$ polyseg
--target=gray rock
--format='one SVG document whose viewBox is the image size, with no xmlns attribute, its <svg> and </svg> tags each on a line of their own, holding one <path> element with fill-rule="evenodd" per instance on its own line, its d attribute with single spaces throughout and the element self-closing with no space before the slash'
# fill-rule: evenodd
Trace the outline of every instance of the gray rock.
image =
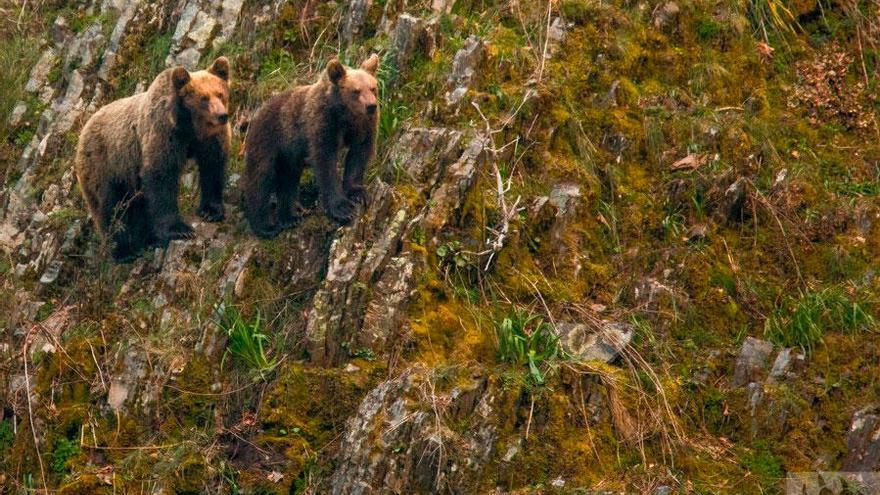
<svg viewBox="0 0 880 495">
<path fill-rule="evenodd" d="M 738 178 L 726 189 L 720 205 L 719 210 L 726 220 L 741 220 L 745 215 L 744 207 L 746 198 L 746 187 L 747 181 L 743 178 Z"/>
<path fill-rule="evenodd" d="M 841 464 L 841 471 L 880 471 L 880 408 L 876 405 L 871 405 L 856 412 L 853 416 L 847 439 L 848 451 Z"/>
<path fill-rule="evenodd" d="M 63 16 L 60 16 L 55 19 L 50 29 L 50 33 L 53 43 L 57 46 L 63 46 L 71 35 L 71 31 L 67 21 Z"/>
<path fill-rule="evenodd" d="M 195 70 L 203 54 L 208 48 L 219 49 L 234 32 L 243 6 L 243 0 L 228 0 L 205 2 L 197 0 L 186 0 L 172 36 L 172 44 L 166 61 L 166 65 L 180 64 L 190 70 Z"/>
<path fill-rule="evenodd" d="M 564 42 L 568 34 L 568 30 L 572 27 L 572 23 L 567 23 L 560 17 L 553 18 L 553 20 L 549 28 L 548 35 L 548 41 L 545 53 L 547 59 L 552 58 L 555 53 Z"/>
<path fill-rule="evenodd" d="M 519 438 L 514 442 L 510 442 L 506 451 L 502 459 L 505 462 L 510 462 L 519 452 L 521 448 L 522 440 L 523 439 Z"/>
<path fill-rule="evenodd" d="M 220 283 L 219 292 L 222 300 L 226 300 L 231 294 L 240 295 L 236 289 L 242 284 L 246 268 L 253 254 L 255 246 L 255 242 L 249 241 L 245 245 L 238 248 L 225 267 Z"/>
<path fill-rule="evenodd" d="M 432 11 L 436 14 L 449 14 L 454 6 L 456 0 L 432 0 L 431 5 Z"/>
<path fill-rule="evenodd" d="M 46 269 L 42 275 L 39 281 L 43 284 L 50 284 L 54 283 L 57 279 L 63 266 L 63 262 L 60 260 L 54 260 L 49 263 Z"/>
<path fill-rule="evenodd" d="M 187 33 L 187 37 L 194 45 L 199 50 L 204 49 L 210 39 L 217 24 L 217 20 L 210 15 L 200 10 L 196 16 L 194 21 Z"/>
<path fill-rule="evenodd" d="M 244 2 L 244 0 L 222 0 L 221 9 L 220 13 L 217 19 L 217 23 L 220 27 L 220 33 L 214 39 L 212 43 L 215 50 L 219 49 L 232 35 L 235 31 Z"/>
<path fill-rule="evenodd" d="M 342 37 L 347 43 L 351 43 L 360 33 L 369 11 L 372 5 L 372 0 L 350 0 L 342 22 L 343 29 L 342 32 Z"/>
<path fill-rule="evenodd" d="M 446 96 L 446 101 L 449 106 L 456 105 L 462 100 L 468 89 L 480 64 L 484 58 L 485 46 L 483 41 L 479 38 L 472 35 L 467 38 L 464 47 L 457 51 L 454 57 L 452 71 L 448 78 L 449 82 L 453 88 Z"/>
<path fill-rule="evenodd" d="M 364 213 L 356 219 L 352 226 L 344 228 L 331 245 L 326 277 L 313 300 L 313 306 L 309 314 L 306 332 L 310 357 L 315 363 L 337 365 L 346 357 L 343 352 L 343 344 L 356 344 L 358 323 L 364 307 L 373 291 L 368 282 L 379 276 L 388 262 L 396 253 L 396 247 L 406 226 L 407 215 L 405 209 L 390 214 L 392 196 L 387 185 L 378 180 L 370 188 L 370 196 L 374 199 Z"/>
<path fill-rule="evenodd" d="M 447 167 L 443 178 L 432 194 L 430 204 L 421 223 L 426 233 L 432 236 L 442 228 L 450 218 L 452 212 L 458 209 L 472 185 L 477 171 L 485 161 L 486 149 L 490 141 L 487 135 L 481 133 L 474 136 L 463 153 L 456 162 Z"/>
<path fill-rule="evenodd" d="M 581 189 L 579 185 L 574 183 L 561 183 L 553 185 L 549 197 L 550 202 L 556 209 L 557 213 L 557 217 L 567 217 L 571 212 L 579 198 L 581 198 Z"/>
<path fill-rule="evenodd" d="M 52 48 L 48 48 L 43 52 L 35 65 L 30 72 L 30 76 L 25 86 L 25 90 L 32 93 L 38 92 L 47 82 L 48 75 L 58 60 L 57 52 Z"/>
<path fill-rule="evenodd" d="M 425 393 L 425 386 L 430 387 L 431 373 L 422 367 L 406 369 L 399 377 L 381 384 L 366 395 L 354 416 L 347 421 L 334 472 L 329 477 L 329 494 L 408 493 L 464 493 L 467 482 L 477 476 L 493 452 L 496 434 L 485 380 L 475 379 L 468 384 L 467 391 L 456 394 Z M 470 427 L 460 434 L 444 425 L 444 421 L 466 421 Z"/>
<path fill-rule="evenodd" d="M 761 376 L 767 369 L 769 357 L 773 349 L 773 345 L 769 342 L 753 338 L 754 337 L 747 337 L 742 345 L 739 355 L 736 361 L 732 383 L 736 386 L 742 386 L 750 382 L 760 381 Z"/>
<path fill-rule="evenodd" d="M 603 322 L 601 328 L 595 329 L 585 324 L 575 323 L 557 323 L 556 330 L 559 336 L 561 348 L 566 352 L 577 359 L 588 361 L 596 360 L 609 363 L 615 360 L 623 349 L 630 343 L 635 333 L 634 327 L 630 324 L 619 322 Z"/>
<path fill-rule="evenodd" d="M 97 74 L 102 80 L 107 81 L 111 72 L 115 65 L 116 61 L 116 54 L 126 30 L 127 26 L 134 16 L 140 3 L 138 0 L 115 0 L 112 8 L 118 16 L 108 44 L 101 58 L 102 62 Z"/>
<path fill-rule="evenodd" d="M 777 381 L 784 377 L 790 368 L 792 363 L 791 348 L 785 348 L 780 351 L 775 360 L 767 380 L 771 382 Z"/>
<path fill-rule="evenodd" d="M 348 358 L 343 346 L 351 348 L 367 347 L 375 350 L 388 348 L 386 344 L 400 330 L 415 276 L 414 259 L 409 251 L 401 251 L 401 239 L 419 222 L 436 222 L 441 225 L 456 206 L 472 180 L 474 171 L 473 153 L 479 154 L 483 148 L 475 146 L 462 154 L 458 161 L 449 166 L 459 148 L 460 133 L 443 129 L 410 129 L 399 139 L 389 153 L 389 162 L 396 164 L 395 169 L 407 171 L 413 188 L 419 194 L 430 195 L 432 206 L 412 217 L 408 211 L 397 206 L 388 186 L 379 179 L 370 186 L 371 203 L 351 226 L 340 229 L 330 246 L 325 277 L 314 296 L 306 327 L 306 347 L 313 362 L 324 365 L 338 365 Z M 299 259 L 314 260 L 291 267 L 292 282 L 314 280 L 324 262 L 322 247 L 326 240 L 317 238 L 314 244 L 302 236 L 297 236 Z M 428 227 L 424 227 L 426 232 L 434 232 Z"/>
<path fill-rule="evenodd" d="M 659 6 L 655 9 L 653 16 L 653 23 L 656 28 L 660 29 L 668 25 L 677 18 L 680 11 L 679 6 L 674 2 L 671 1 Z"/>
<path fill-rule="evenodd" d="M 27 111 L 27 106 L 25 102 L 19 101 L 15 106 L 10 114 L 8 121 L 10 127 L 14 127 L 18 125 L 21 121 Z"/>
<path fill-rule="evenodd" d="M 409 63 L 420 51 L 424 52 L 426 48 L 426 30 L 424 20 L 407 14 L 402 14 L 397 19 L 394 32 L 393 43 L 398 67 L 402 69 L 406 67 Z"/>
</svg>

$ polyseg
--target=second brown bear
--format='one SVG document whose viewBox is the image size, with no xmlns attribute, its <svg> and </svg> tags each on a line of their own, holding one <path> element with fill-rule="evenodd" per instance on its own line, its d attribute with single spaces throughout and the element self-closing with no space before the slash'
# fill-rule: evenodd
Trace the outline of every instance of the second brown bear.
<svg viewBox="0 0 880 495">
<path fill-rule="evenodd" d="M 295 223 L 293 209 L 297 201 L 300 178 L 305 165 L 313 167 L 322 205 L 329 216 L 343 224 L 352 220 L 355 201 L 366 200 L 363 180 L 366 167 L 375 152 L 375 137 L 379 115 L 376 71 L 380 60 L 374 53 L 356 69 L 347 69 L 336 59 L 331 60 L 318 82 L 310 85 L 300 86 L 274 96 L 263 104 L 249 124 L 245 145 L 246 165 L 242 180 L 244 211 L 253 232 L 259 237 L 271 238 Z M 338 180 L 337 163 L 340 150 L 348 146 L 342 181 Z M 273 216 L 271 204 L 272 193 L 276 199 L 276 208 Z"/>
</svg>

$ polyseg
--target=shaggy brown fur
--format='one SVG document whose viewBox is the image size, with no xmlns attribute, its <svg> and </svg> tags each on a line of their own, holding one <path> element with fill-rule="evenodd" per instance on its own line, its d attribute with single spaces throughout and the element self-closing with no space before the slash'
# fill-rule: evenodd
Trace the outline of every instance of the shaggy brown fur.
<svg viewBox="0 0 880 495">
<path fill-rule="evenodd" d="M 179 177 L 187 159 L 193 157 L 198 164 L 201 193 L 199 214 L 208 221 L 218 221 L 224 218 L 222 195 L 231 134 L 227 113 L 229 62 L 221 56 L 206 70 L 190 73 L 182 67 L 167 69 L 158 75 L 146 92 L 115 101 L 103 107 L 90 118 L 81 132 L 74 166 L 78 181 L 90 214 L 103 237 L 113 241 L 113 257 L 121 261 L 130 259 L 154 242 L 165 243 L 172 239 L 192 237 L 194 230 L 181 218 L 178 207 L 178 187 Z"/>
<path fill-rule="evenodd" d="M 335 59 L 331 60 L 319 81 L 308 86 L 299 86 L 271 98 L 261 106 L 250 123 L 245 144 L 246 164 L 242 185 L 245 214 L 254 233 L 261 237 L 272 237 L 296 222 L 292 210 L 297 200 L 300 177 L 305 166 L 313 166 L 321 201 L 327 213 L 336 220 L 345 223 L 352 219 L 354 208 L 352 201 L 366 201 L 363 179 L 366 166 L 374 154 L 375 137 L 379 114 L 375 74 L 379 58 L 374 54 L 360 65 L 360 69 L 347 69 Z M 342 182 L 338 180 L 337 161 L 341 147 L 348 147 Z M 274 219 L 271 210 L 270 195 L 274 193 L 277 201 Z"/>
</svg>

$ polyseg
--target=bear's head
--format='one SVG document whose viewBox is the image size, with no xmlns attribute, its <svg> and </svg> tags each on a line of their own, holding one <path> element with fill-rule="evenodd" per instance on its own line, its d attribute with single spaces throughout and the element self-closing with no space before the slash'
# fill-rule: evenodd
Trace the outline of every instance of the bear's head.
<svg viewBox="0 0 880 495">
<path fill-rule="evenodd" d="M 172 81 L 181 104 L 188 112 L 191 118 L 194 133 L 199 140 L 219 135 L 228 131 L 228 115 L 229 74 L 230 66 L 226 57 L 218 57 L 208 69 L 190 73 L 183 67 L 176 67 L 172 73 Z"/>
<path fill-rule="evenodd" d="M 373 54 L 356 69 L 347 69 L 335 58 L 328 63 L 327 70 L 327 76 L 329 80 L 338 90 L 342 106 L 355 122 L 375 122 L 379 114 L 377 81 L 375 77 L 379 62 L 378 56 Z"/>
</svg>

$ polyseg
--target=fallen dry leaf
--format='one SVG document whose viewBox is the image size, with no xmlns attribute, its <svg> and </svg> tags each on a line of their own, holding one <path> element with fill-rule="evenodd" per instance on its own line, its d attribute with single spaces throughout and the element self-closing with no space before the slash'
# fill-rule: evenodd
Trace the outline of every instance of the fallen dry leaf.
<svg viewBox="0 0 880 495">
<path fill-rule="evenodd" d="M 757 42 L 757 49 L 759 54 L 768 59 L 771 59 L 775 50 L 773 47 L 763 42 Z"/>
<path fill-rule="evenodd" d="M 280 482 L 283 478 L 283 474 L 279 472 L 275 471 L 273 471 L 267 475 L 267 479 L 271 482 L 276 483 Z"/>
<path fill-rule="evenodd" d="M 113 465 L 106 465 L 95 472 L 96 478 L 103 483 L 109 485 L 113 485 L 113 474 L 114 470 Z"/>
<path fill-rule="evenodd" d="M 692 153 L 681 159 L 672 164 L 671 169 L 672 171 L 687 169 L 694 170 L 698 168 L 702 165 L 707 162 L 707 157 L 704 155 L 698 155 Z"/>
</svg>

